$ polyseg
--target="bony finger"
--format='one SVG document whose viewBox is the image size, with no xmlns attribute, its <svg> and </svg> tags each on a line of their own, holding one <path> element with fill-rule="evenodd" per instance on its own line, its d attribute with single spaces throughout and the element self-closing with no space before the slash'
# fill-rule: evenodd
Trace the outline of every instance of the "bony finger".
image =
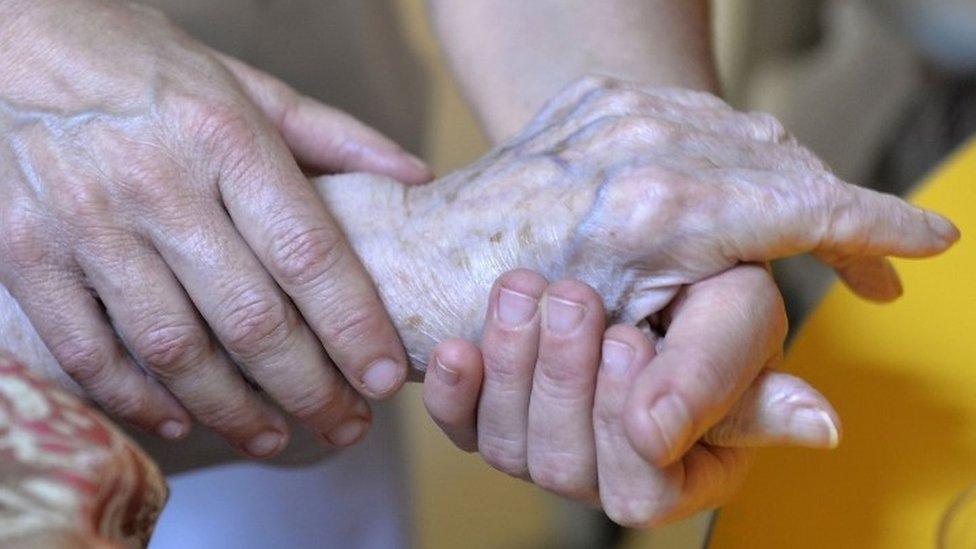
<svg viewBox="0 0 976 549">
<path fill-rule="evenodd" d="M 710 429 L 702 439 L 709 444 L 726 447 L 797 446 L 822 449 L 833 449 L 839 444 L 841 435 L 840 422 L 837 414 L 825 397 L 804 381 L 787 373 L 765 370 L 743 395 L 739 402 L 724 419 Z"/>
</svg>

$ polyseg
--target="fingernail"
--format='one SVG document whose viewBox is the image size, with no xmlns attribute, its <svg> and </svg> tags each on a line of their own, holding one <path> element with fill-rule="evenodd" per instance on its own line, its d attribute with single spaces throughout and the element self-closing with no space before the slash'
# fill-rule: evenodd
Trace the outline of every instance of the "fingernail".
<svg viewBox="0 0 976 549">
<path fill-rule="evenodd" d="M 336 446 L 348 446 L 353 444 L 359 440 L 365 432 L 367 424 L 364 420 L 358 418 L 349 420 L 334 429 L 326 435 L 327 441 Z"/>
<path fill-rule="evenodd" d="M 435 361 L 435 375 L 444 383 L 448 385 L 453 386 L 457 384 L 459 380 L 459 375 L 457 371 L 445 366 L 438 357 Z"/>
<path fill-rule="evenodd" d="M 164 438 L 171 440 L 175 440 L 184 436 L 187 430 L 184 424 L 176 420 L 166 420 L 159 425 L 157 432 Z"/>
<path fill-rule="evenodd" d="M 674 395 L 666 395 L 659 398 L 651 407 L 649 411 L 650 418 L 658 429 L 664 448 L 656 448 L 654 459 L 659 464 L 668 463 L 675 458 L 678 449 L 684 447 L 692 429 L 692 418 L 687 408 L 680 398 Z"/>
<path fill-rule="evenodd" d="M 827 448 L 832 449 L 837 447 L 839 443 L 839 432 L 833 420 L 827 412 L 816 408 L 808 407 L 802 407 L 797 409 L 790 415 L 790 434 L 798 440 L 817 448 Z"/>
<path fill-rule="evenodd" d="M 605 340 L 602 347 L 602 368 L 610 375 L 618 377 L 623 377 L 627 372 L 634 355 L 634 350 L 630 345 L 614 340 Z"/>
<path fill-rule="evenodd" d="M 496 315 L 499 321 L 505 326 L 511 328 L 516 328 L 530 321 L 534 316 L 538 307 L 538 301 L 534 298 L 530 296 L 504 288 L 500 288 L 496 313 Z"/>
<path fill-rule="evenodd" d="M 929 222 L 929 226 L 946 241 L 950 243 L 957 241 L 961 235 L 959 230 L 952 222 L 940 215 L 930 212 L 926 212 Z"/>
<path fill-rule="evenodd" d="M 399 380 L 401 374 L 399 365 L 395 362 L 389 359 L 380 359 L 368 367 L 363 376 L 362 380 L 368 390 L 377 396 L 384 395 L 394 387 Z"/>
<path fill-rule="evenodd" d="M 260 458 L 268 457 L 276 452 L 284 441 L 284 436 L 280 433 L 273 431 L 266 431 L 254 437 L 245 444 L 244 448 L 247 453 L 253 457 Z"/>
<path fill-rule="evenodd" d="M 586 309 L 581 304 L 547 295 L 546 303 L 547 319 L 547 327 L 552 333 L 561 334 L 569 333 L 579 325 L 585 315 Z"/>
</svg>

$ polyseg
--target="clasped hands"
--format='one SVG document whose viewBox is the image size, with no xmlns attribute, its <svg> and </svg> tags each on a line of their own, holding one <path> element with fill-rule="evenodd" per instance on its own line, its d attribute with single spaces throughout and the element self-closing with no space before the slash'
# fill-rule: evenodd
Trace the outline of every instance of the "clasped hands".
<svg viewBox="0 0 976 549">
<path fill-rule="evenodd" d="M 774 370 L 782 357 L 787 324 L 781 298 L 763 262 L 808 251 L 831 266 L 854 291 L 871 300 L 894 300 L 902 288 L 885 255 L 919 257 L 939 253 L 959 237 L 947 220 L 892 197 L 843 183 L 768 115 L 738 113 L 713 96 L 692 91 L 648 88 L 604 78 L 587 78 L 555 97 L 522 133 L 469 168 L 422 187 L 378 193 L 377 203 L 398 205 L 383 220 L 394 220 L 392 233 L 355 220 L 364 210 L 338 197 L 352 182 L 317 182 L 375 279 L 413 359 L 428 362 L 424 394 L 429 413 L 459 448 L 478 452 L 494 467 L 567 497 L 599 504 L 615 521 L 632 526 L 658 525 L 719 504 L 735 491 L 747 468 L 753 447 L 778 443 L 827 448 L 839 443 L 839 419 L 824 397 L 801 380 Z M 486 303 L 480 299 L 492 276 L 516 268 L 497 279 Z M 428 360 L 421 353 L 439 341 Z"/>
<path fill-rule="evenodd" d="M 190 415 L 254 457 L 271 456 L 285 446 L 288 426 L 245 384 L 238 367 L 283 410 L 338 446 L 361 438 L 371 418 L 362 394 L 388 397 L 403 381 L 406 363 L 394 327 L 414 364 L 430 363 L 424 394 L 432 414 L 460 446 L 478 450 L 494 466 L 571 497 L 602 503 L 613 518 L 627 524 L 658 523 L 721 501 L 741 476 L 749 452 L 734 447 L 788 442 L 827 447 L 836 441 L 837 418 L 824 399 L 800 380 L 771 371 L 781 354 L 786 325 L 779 296 L 761 263 L 808 251 L 834 267 L 849 286 L 869 299 L 893 299 L 901 289 L 885 255 L 920 257 L 939 253 L 959 237 L 954 227 L 939 216 L 840 181 L 769 116 L 735 112 L 715 96 L 686 90 L 649 88 L 604 78 L 587 78 L 557 95 L 521 133 L 472 166 L 422 186 L 406 187 L 384 176 L 362 174 L 317 178 L 308 186 L 292 157 L 313 171 L 365 170 L 420 184 L 430 174 L 396 146 L 344 114 L 301 96 L 267 75 L 203 47 L 147 11 L 115 4 L 54 0 L 5 4 L 11 33 L 1 94 L 0 278 L 18 303 L 0 303 L 5 313 L 18 307 L 31 320 L 30 337 L 0 340 L 9 349 L 36 340 L 106 411 L 173 439 L 186 434 Z"/>
</svg>

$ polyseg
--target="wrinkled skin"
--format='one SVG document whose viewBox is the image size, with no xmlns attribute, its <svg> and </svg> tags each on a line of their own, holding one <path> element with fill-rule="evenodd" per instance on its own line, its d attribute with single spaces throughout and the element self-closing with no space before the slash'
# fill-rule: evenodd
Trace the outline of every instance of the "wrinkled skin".
<svg viewBox="0 0 976 549">
<path fill-rule="evenodd" d="M 437 342 L 459 335 L 468 340 L 478 340 L 494 279 L 517 266 L 537 271 L 547 280 L 576 279 L 592 288 L 590 311 L 603 308 L 609 321 L 632 325 L 650 316 L 654 328 L 666 332 L 663 349 L 648 347 L 647 338 L 628 340 L 645 363 L 653 358 L 661 367 L 636 369 L 626 399 L 614 391 L 617 436 L 624 432 L 635 453 L 619 457 L 652 473 L 683 458 L 701 462 L 702 448 L 695 442 L 745 395 L 757 399 L 778 396 L 750 383 L 781 354 L 786 322 L 777 296 L 755 312 L 745 297 L 775 290 L 767 277 L 750 282 L 718 275 L 744 261 L 761 261 L 809 251 L 836 267 L 847 284 L 870 299 L 892 299 L 901 292 L 896 276 L 882 257 L 888 255 L 920 257 L 944 251 L 959 235 L 948 221 L 896 199 L 850 186 L 834 178 L 812 154 L 800 147 L 770 117 L 737 113 L 711 95 L 663 89 L 643 89 L 607 80 L 587 79 L 557 96 L 521 134 L 474 165 L 422 187 L 410 188 L 384 177 L 359 174 L 315 179 L 314 184 L 373 278 L 419 375 Z M 672 503 L 659 509 L 645 508 L 619 520 L 629 523 L 661 520 L 715 503 L 716 495 L 679 499 L 681 491 L 719 484 L 727 494 L 734 480 L 712 475 L 727 464 L 713 459 L 709 474 L 687 477 L 687 482 L 648 484 L 654 498 Z M 696 335 L 707 331 L 709 306 L 729 306 L 732 320 L 761 319 L 754 339 L 749 332 L 712 343 L 711 357 L 727 355 L 727 364 L 696 351 Z M 11 300 L 0 300 L 0 311 L 12 320 L 1 344 L 38 357 L 36 364 L 53 367 Z M 686 410 L 671 416 L 666 433 L 647 411 L 663 394 L 674 395 Z M 577 410 L 588 422 L 593 410 Z M 739 405 L 739 410 L 754 408 L 755 401 Z"/>
<path fill-rule="evenodd" d="M 379 399 L 393 394 L 407 376 L 406 356 L 368 276 L 301 172 L 372 171 L 417 184 L 430 178 L 425 167 L 388 139 L 344 113 L 299 94 L 276 79 L 194 41 L 153 10 L 115 0 L 10 0 L 0 3 L 0 265 L 0 280 L 16 298 L 61 365 L 103 408 L 137 426 L 171 439 L 187 435 L 192 417 L 253 457 L 270 457 L 285 445 L 289 432 L 283 418 L 297 418 L 322 437 L 342 446 L 355 440 L 333 436 L 345 423 L 368 421 L 371 411 L 360 394 Z M 277 409 L 266 405 L 248 381 L 270 396 Z"/>
<path fill-rule="evenodd" d="M 534 270 L 551 280 L 574 278 L 591 286 L 602 298 L 611 319 L 633 324 L 662 310 L 682 287 L 728 269 L 742 261 L 763 261 L 811 251 L 832 265 L 855 291 L 870 299 L 891 300 L 901 293 L 899 281 L 883 255 L 922 257 L 940 253 L 959 237 L 949 221 L 892 197 L 850 185 L 836 179 L 814 155 L 798 145 L 770 116 L 739 114 L 710 94 L 664 89 L 623 89 L 624 84 L 589 78 L 560 94 L 520 135 L 471 166 L 424 186 L 408 188 L 386 179 L 357 175 L 318 179 L 314 182 L 372 273 L 417 369 L 421 369 L 435 342 L 456 333 L 473 340 L 479 330 L 488 290 L 496 276 L 517 266 Z"/>
</svg>

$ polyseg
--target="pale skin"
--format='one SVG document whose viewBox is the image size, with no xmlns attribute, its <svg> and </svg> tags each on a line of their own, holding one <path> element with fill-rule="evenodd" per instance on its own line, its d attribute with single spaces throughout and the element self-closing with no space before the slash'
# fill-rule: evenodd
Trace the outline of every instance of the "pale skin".
<svg viewBox="0 0 976 549">
<path fill-rule="evenodd" d="M 920 257 L 941 252 L 959 237 L 947 220 L 898 199 L 842 183 L 765 116 L 741 115 L 710 95 L 641 86 L 602 78 L 587 78 L 559 93 L 521 133 L 471 166 L 421 187 L 411 187 L 382 176 L 361 174 L 318 178 L 313 185 L 373 278 L 418 373 L 438 343 L 459 334 L 470 341 L 479 337 L 487 305 L 494 303 L 502 287 L 539 303 L 545 312 L 552 295 L 584 312 L 585 330 L 561 334 L 579 348 L 580 362 L 543 360 L 547 331 L 534 335 L 535 308 L 515 326 L 529 326 L 525 342 L 539 337 L 538 356 L 485 361 L 485 382 L 479 403 L 479 440 L 528 438 L 530 443 L 479 449 L 498 466 L 572 497 L 592 498 L 595 490 L 616 494 L 638 486 L 591 485 L 600 452 L 643 472 L 642 501 L 621 511 L 601 492 L 615 518 L 629 524 L 660 522 L 711 504 L 732 489 L 744 461 L 737 450 L 714 450 L 696 443 L 746 395 L 737 418 L 757 417 L 754 411 L 769 408 L 777 421 L 730 422 L 737 429 L 726 440 L 779 441 L 829 447 L 832 437 L 793 432 L 789 424 L 799 406 L 832 413 L 821 397 L 804 385 L 792 392 L 804 398 L 778 407 L 776 390 L 763 390 L 764 379 L 747 393 L 759 374 L 780 356 L 786 323 L 776 291 L 764 268 L 736 266 L 807 251 L 857 261 L 889 255 Z M 592 381 L 604 317 L 628 326 L 656 314 L 655 326 L 666 334 L 650 368 L 651 347 L 630 328 L 615 326 L 607 338 L 634 349 L 633 367 L 623 368 L 634 379 L 624 403 L 621 384 L 594 393 Z M 20 356 L 33 355 L 32 367 L 54 369 L 58 365 L 22 317 L 10 323 L 0 343 Z M 537 374 L 571 381 L 567 402 L 545 401 L 521 384 Z M 547 467 L 546 448 L 577 452 L 584 457 L 569 470 Z M 681 415 L 652 417 L 647 411 L 663 394 L 680 395 Z M 540 275 L 525 271 L 503 277 L 492 300 L 488 292 L 496 278 L 517 267 L 532 269 L 549 280 L 574 279 L 584 283 L 560 283 L 547 288 Z M 512 386 L 493 393 L 490 381 L 502 367 L 516 370 Z M 483 334 L 488 350 L 526 352 L 525 345 L 490 344 L 501 333 L 488 327 Z M 581 427 L 592 422 L 594 407 L 617 414 L 606 430 Z M 17 304 L 10 297 L 0 304 L 4 317 L 17 319 Z M 615 447 L 593 445 L 609 431 L 617 434 Z M 871 285 L 855 287 L 870 297 L 885 297 Z M 689 472 L 682 483 L 674 481 L 675 469 Z M 499 418 L 496 434 L 487 430 L 492 416 Z M 365 420 L 349 438 L 358 438 L 365 429 Z M 785 174 L 806 174 L 799 182 Z M 523 407 L 528 415 L 510 414 Z"/>
<path fill-rule="evenodd" d="M 717 76 L 712 62 L 707 1 L 674 0 L 609 0 L 602 2 L 551 0 L 474 0 L 462 3 L 431 0 L 432 14 L 454 71 L 488 135 L 497 143 L 518 131 L 547 99 L 569 81 L 587 73 L 599 73 L 650 86 L 667 86 L 718 93 Z M 451 390 L 428 377 L 428 403 L 434 416 L 453 410 L 454 415 L 440 416 L 448 434 L 452 434 L 447 418 L 459 425 L 465 441 L 471 440 L 470 407 L 477 405 L 477 448 L 491 465 L 521 477 L 532 465 L 527 448 L 553 446 L 528 427 L 533 414 L 505 414 L 490 406 L 500 391 L 491 380 L 509 371 L 485 354 L 481 399 L 461 382 Z M 727 475 L 709 476 L 707 468 L 696 467 L 689 480 L 710 478 L 711 482 L 694 482 L 696 489 L 652 481 L 636 471 L 632 478 L 648 480 L 631 484 L 632 492 L 607 493 L 604 481 L 616 471 L 601 464 L 599 491 L 605 508 L 614 519 L 632 525 L 664 522 L 702 507 L 716 505 L 729 495 L 747 468 L 740 452 L 718 452 L 711 464 L 722 462 Z M 741 355 L 730 352 L 749 347 L 749 334 L 775 333 L 782 325 L 779 314 L 763 314 L 763 285 L 747 285 L 748 277 L 732 277 L 710 300 L 723 304 L 745 295 L 744 302 L 753 304 L 751 315 L 735 316 L 727 327 L 708 323 L 715 311 L 699 311 L 699 339 L 711 329 L 727 335 L 700 357 L 717 365 L 714 377 L 737 386 L 776 363 L 763 352 Z M 634 448 L 649 463 L 673 467 L 701 455 L 697 443 L 684 455 L 690 437 L 678 445 L 660 430 L 668 421 L 647 421 L 651 400 L 632 397 L 626 423 Z M 879 256 L 867 257 L 821 250 L 815 255 L 835 268 L 842 279 L 857 292 L 870 299 L 885 301 L 897 297 L 902 289 L 892 266 Z M 698 426 L 690 432 L 701 433 L 729 404 L 722 391 L 701 397 L 697 404 L 685 406 L 683 391 L 667 389 L 695 383 L 696 369 L 688 367 L 639 386 L 656 397 L 671 392 L 681 405 L 669 407 Z M 563 470 L 560 482 L 552 482 L 553 474 L 545 473 L 550 490 L 586 499 L 594 493 L 593 470 Z M 526 358 L 518 384 L 520 398 L 536 400 L 531 372 L 534 362 Z M 642 105 L 656 115 L 654 102 L 634 96 L 612 109 L 621 114 L 637 114 Z M 804 176 L 824 170 L 810 154 L 811 166 L 784 172 L 802 188 L 807 184 Z M 458 372 L 479 371 L 476 349 L 459 354 Z M 766 445 L 762 436 L 741 438 L 726 431 L 725 442 L 740 441 L 734 445 Z M 593 455 L 594 438 L 580 431 L 578 455 Z M 811 401 L 816 393 L 789 382 L 785 393 L 807 394 L 796 402 Z M 743 424 L 734 418 L 751 406 L 741 400 L 721 424 Z M 712 126 L 703 111 L 698 127 L 725 133 L 731 125 Z M 523 341 L 510 344 L 530 346 L 520 356 L 530 356 L 543 342 Z M 753 123 L 776 131 L 777 122 L 756 116 Z M 451 353 L 471 343 L 445 342 Z M 764 393 L 758 380 L 748 389 L 753 395 Z M 808 436 L 824 423 L 808 421 Z M 597 364 L 579 365 L 581 372 L 594 372 Z M 509 451 L 499 453 L 496 440 L 504 440 Z M 535 410 L 537 406 L 511 404 L 518 410 Z M 827 407 L 809 415 L 832 414 Z M 497 340 L 489 348 L 497 355 Z M 620 448 L 620 456 L 628 455 L 628 448 Z M 783 411 L 779 427 L 788 415 Z M 766 382 L 776 377 L 763 374 Z M 591 346 L 597 335 L 589 334 Z"/>
<path fill-rule="evenodd" d="M 426 167 L 384 136 L 342 112 L 296 93 L 279 81 L 192 40 L 151 9 L 113 0 L 11 0 L 0 3 L 0 268 L 0 281 L 13 294 L 62 368 L 105 410 L 139 427 L 168 438 L 185 436 L 193 418 L 253 457 L 270 457 L 284 447 L 289 433 L 283 417 L 294 417 L 325 439 L 339 445 L 344 426 L 370 419 L 370 409 L 361 395 L 382 399 L 396 392 L 408 373 L 405 352 L 366 272 L 302 172 L 372 171 L 415 184 L 431 179 Z M 240 372 L 270 396 L 276 407 L 266 405 Z"/>
<path fill-rule="evenodd" d="M 711 95 L 620 81 L 590 79 L 561 93 L 519 136 L 471 167 L 446 177 L 429 186 L 410 190 L 387 178 L 365 175 L 320 179 L 315 182 L 327 208 L 318 209 L 319 202 L 298 184 L 283 186 L 295 193 L 283 198 L 276 195 L 281 189 L 243 186 L 249 190 L 237 203 L 225 204 L 232 217 L 239 215 L 239 229 L 249 247 L 260 250 L 294 240 L 274 233 L 261 233 L 261 219 L 248 208 L 279 214 L 291 212 L 290 206 L 298 207 L 296 218 L 318 220 L 319 226 L 293 228 L 301 234 L 336 234 L 320 224 L 330 211 L 375 282 L 411 357 L 418 364 L 425 362 L 437 342 L 459 334 L 471 340 L 478 335 L 490 285 L 497 276 L 514 267 L 527 267 L 539 271 L 549 280 L 576 278 L 597 291 L 611 320 L 632 323 L 660 311 L 703 282 L 743 261 L 764 261 L 775 257 L 811 251 L 840 267 L 846 280 L 857 290 L 871 298 L 893 298 L 900 290 L 896 279 L 880 257 L 890 255 L 928 256 L 947 247 L 957 236 L 950 223 L 892 199 L 853 189 L 832 177 L 812 154 L 796 145 L 776 122 L 767 117 L 736 113 Z M 768 279 L 752 280 L 746 275 L 730 275 L 731 284 L 722 291 L 752 296 L 744 303 L 760 307 L 757 329 L 714 338 L 715 344 L 697 352 L 675 335 L 676 343 L 667 345 L 655 361 L 665 364 L 663 368 L 641 369 L 627 402 L 627 410 L 620 411 L 613 428 L 619 433 L 622 424 L 638 457 L 624 452 L 625 447 L 616 445 L 611 453 L 622 460 L 666 466 L 698 455 L 696 442 L 738 402 L 759 372 L 774 361 L 781 349 L 783 325 L 772 300 L 761 297 L 771 286 Z M 123 333 L 130 328 L 125 304 L 113 308 L 110 298 L 106 304 L 127 348 L 135 348 L 131 358 L 124 351 L 110 355 L 120 362 L 111 369 L 80 377 L 93 396 L 108 400 L 111 393 L 140 396 L 134 403 L 114 407 L 116 412 L 149 411 L 149 419 L 138 423 L 159 430 L 175 415 L 179 425 L 186 427 L 187 417 L 173 411 L 174 396 L 196 417 L 254 456 L 271 455 L 283 445 L 286 434 L 274 411 L 261 405 L 238 377 L 217 344 L 200 344 L 200 338 L 187 338 L 185 332 L 174 341 L 195 343 L 188 347 L 182 344 L 171 354 L 166 330 L 155 330 L 163 352 L 141 352 Z M 231 344 L 230 355 L 288 412 L 293 412 L 332 443 L 352 443 L 361 436 L 369 422 L 368 410 L 342 378 L 335 374 L 314 341 L 318 338 L 345 373 L 350 384 L 365 383 L 365 367 L 374 363 L 373 356 L 397 354 L 390 345 L 368 345 L 354 337 L 335 346 L 335 326 L 322 316 L 341 311 L 374 311 L 377 301 L 353 287 L 349 294 L 329 292 L 322 296 L 304 287 L 305 292 L 270 276 L 293 301 L 310 324 L 284 322 L 289 329 L 279 333 L 278 350 L 252 349 L 235 353 Z M 406 180 L 424 181 L 424 171 L 407 172 L 410 164 L 397 149 L 370 148 L 367 142 L 377 136 L 353 124 L 322 106 L 303 103 L 305 116 L 318 119 L 316 124 L 281 126 L 282 120 L 303 120 L 302 116 L 281 117 L 282 97 L 289 98 L 287 88 L 266 76 L 209 51 L 199 52 L 200 45 L 164 35 L 187 49 L 176 52 L 201 54 L 190 58 L 237 80 L 223 86 L 204 102 L 183 103 L 183 107 L 202 107 L 208 113 L 213 96 L 252 106 L 250 110 L 217 111 L 234 131 L 207 145 L 211 147 L 242 138 L 249 142 L 258 134 L 258 159 L 266 159 L 277 172 L 261 172 L 269 166 L 255 167 L 269 179 L 295 182 L 295 169 L 280 166 L 280 153 L 287 147 L 305 164 L 319 162 L 322 169 L 369 169 Z M 625 522 L 654 521 L 658 521 L 715 501 L 732 486 L 735 475 L 716 480 L 705 474 L 693 476 L 702 490 L 692 490 L 689 483 L 677 487 L 661 482 L 647 486 L 656 501 L 670 503 L 619 518 Z M 114 208 L 110 212 L 126 220 L 126 205 L 144 207 L 168 204 L 153 186 L 141 190 L 148 192 L 143 203 L 126 203 L 127 189 L 94 185 L 70 196 L 65 222 L 90 221 L 97 227 L 105 220 L 90 213 L 103 214 L 105 202 Z M 485 108 L 478 109 L 487 120 L 498 121 L 491 134 L 500 138 L 516 131 L 542 100 L 564 83 L 563 77 L 581 68 L 579 64 L 555 75 L 540 70 L 541 78 L 524 94 L 517 91 L 519 111 L 509 115 L 499 112 L 497 118 Z M 112 338 L 104 318 L 90 324 L 91 315 L 68 314 L 63 306 L 31 309 L 29 297 L 19 299 L 43 338 L 46 324 L 91 331 L 91 326 L 104 326 L 98 337 L 105 341 Z M 333 151 L 316 150 L 316 143 L 330 143 L 329 134 L 310 133 L 309 128 L 322 128 L 322 118 L 336 122 L 332 128 L 356 134 L 346 140 L 373 152 L 383 161 L 345 164 L 327 164 L 325 159 L 348 158 Z M 591 474 L 596 464 L 588 462 L 566 477 L 568 489 L 561 485 L 562 472 L 550 472 L 550 478 L 532 478 L 548 488 L 577 497 L 593 495 L 593 487 L 579 479 Z M 665 416 L 688 421 L 670 421 L 667 433 L 659 420 L 649 423 L 649 405 L 670 390 L 683 397 L 684 414 Z M 19 237 L 5 242 L 22 252 L 37 250 L 44 234 L 37 225 L 13 225 L 8 233 Z M 6 334 L 8 348 L 44 356 L 36 337 L 20 316 L 22 325 Z M 167 287 L 157 279 L 105 283 L 104 291 L 131 298 L 150 288 Z M 188 260 L 163 259 L 192 295 L 192 285 L 181 278 L 179 268 L 208 257 L 207 238 L 191 251 L 203 254 Z M 342 243 L 337 256 L 320 256 L 318 261 L 341 266 L 339 273 L 357 273 L 358 266 Z M 565 433 L 565 442 L 574 444 L 582 454 L 600 453 L 599 448 L 592 450 L 594 434 L 585 430 Z M 284 301 L 271 282 L 272 290 L 256 302 L 260 311 L 269 310 L 294 319 L 289 309 L 274 305 Z M 524 403 L 530 410 L 544 409 L 524 391 L 519 400 L 486 407 L 483 393 L 477 414 L 501 413 L 508 404 Z M 601 322 L 592 322 L 580 337 L 581 348 L 589 348 L 592 360 L 576 365 L 582 369 L 595 367 L 598 360 L 592 353 L 593 335 L 602 333 Z M 120 154 L 112 146 L 98 152 L 97 159 L 110 152 L 124 158 L 126 166 L 141 158 L 156 171 L 158 158 L 139 156 L 139 146 Z M 143 127 L 107 124 L 109 131 L 122 131 L 122 143 L 140 145 Z M 206 299 L 211 295 L 203 287 L 189 299 L 210 326 L 221 316 L 207 315 Z M 387 333 L 384 322 L 373 317 L 356 321 L 356 334 Z M 500 425 L 508 437 L 525 436 L 531 416 L 514 422 Z M 628 341 L 634 332 L 623 332 L 617 337 L 635 349 L 635 363 L 651 359 L 638 341 Z M 701 321 L 703 311 L 692 308 L 687 325 L 701 337 L 708 333 Z M 276 437 L 268 452 L 256 452 L 250 443 L 270 430 Z M 594 398 L 619 412 L 620 391 L 608 390 Z M 796 439 L 794 433 L 783 433 L 781 425 L 779 434 L 773 428 L 753 440 L 757 443 L 779 435 L 783 441 Z M 216 349 L 213 364 L 197 360 L 192 351 L 202 348 Z M 596 315 L 600 307 L 593 303 L 593 294 L 580 295 L 586 311 Z M 152 319 L 180 318 L 178 310 L 169 315 L 150 314 L 151 306 L 136 317 Z M 712 386 L 695 384 L 701 377 L 694 372 L 710 371 L 715 381 Z M 590 422 L 593 410 L 576 407 L 574 419 Z M 219 395 L 222 403 L 239 403 L 239 409 L 215 408 L 210 400 Z M 11 317 L 19 316 L 19 308 L 9 300 L 0 311 Z M 806 392 L 814 399 L 807 403 L 825 412 L 830 409 L 812 392 Z M 308 386 L 329 388 L 317 398 L 308 397 Z M 35 317 L 46 312 L 62 315 L 47 324 Z M 23 222 L 22 211 L 13 210 L 3 219 Z M 180 328 L 191 327 L 194 336 L 200 319 L 178 324 Z M 246 254 L 213 263 L 218 266 L 252 256 Z M 303 367 L 293 371 L 274 368 L 285 362 Z M 21 257 L 22 269 L 37 261 L 38 257 Z M 344 368 L 344 351 L 355 358 L 353 366 Z M 68 372 L 87 374 L 84 365 L 73 368 L 68 360 Z M 154 376 L 145 378 L 135 364 L 147 366 Z M 71 353 L 99 365 L 106 361 L 91 361 L 92 353 Z M 227 345 L 217 325 L 213 327 L 220 344 Z M 159 296 L 156 304 L 172 303 L 171 296 Z M 188 205 L 181 203 L 166 212 L 179 213 Z M 485 360 L 486 381 L 492 376 L 490 362 Z M 59 295 L 53 289 L 38 293 L 41 297 Z M 149 272 L 141 265 L 130 266 L 135 273 Z M 49 357 L 37 363 L 49 368 L 54 359 Z M 163 141 L 154 145 L 170 146 L 181 140 Z M 388 337 L 378 339 L 396 342 L 392 327 Z M 146 356 L 163 356 L 162 362 L 146 360 Z M 279 122 L 279 127 L 268 129 L 268 119 Z M 259 268 L 242 270 L 263 277 Z M 4 175 L 14 181 L 24 173 Z M 4 281 L 16 296 L 18 287 Z M 259 256 L 252 264 L 266 266 Z M 322 383 L 308 383 L 308 374 Z M 149 231 L 154 239 L 166 234 Z M 163 135 L 173 127 L 162 124 Z M 107 10 L 116 4 L 98 3 Z M 282 376 L 259 375 L 283 371 Z M 52 137 L 42 133 L 41 144 Z M 29 135 L 20 141 L 33 145 Z M 25 200 L 5 202 L 22 206 Z M 250 320 L 255 315 L 248 314 L 238 320 Z M 103 302 L 107 299 L 93 283 Z M 155 383 L 160 379 L 170 392 Z M 62 7 L 83 4 L 63 2 Z M 234 323 L 224 316 L 224 326 Z M 795 406 L 779 412 L 793 413 Z M 672 305 L 672 311 L 688 310 Z M 269 321 L 265 327 L 283 324 Z M 236 150 L 237 155 L 255 151 Z M 25 279 L 22 273 L 10 280 Z M 54 344 L 55 356 L 62 347 Z M 676 83 L 693 86 L 693 81 Z M 138 21 L 139 14 L 127 14 Z M 309 207 L 316 211 L 304 216 Z M 763 396 L 762 390 L 749 394 Z M 205 170 L 206 179 L 214 174 Z"/>
</svg>

